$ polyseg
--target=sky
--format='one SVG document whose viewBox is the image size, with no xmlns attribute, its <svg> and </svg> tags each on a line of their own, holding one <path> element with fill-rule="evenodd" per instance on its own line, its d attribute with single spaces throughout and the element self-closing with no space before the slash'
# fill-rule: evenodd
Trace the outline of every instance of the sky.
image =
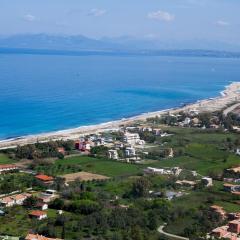
<svg viewBox="0 0 240 240">
<path fill-rule="evenodd" d="M 150 39 L 160 39 L 165 40 L 172 39 L 181 41 L 197 39 L 224 41 L 230 43 L 240 43 L 240 0 L 119 0 L 15 0 L 0 0 L 0 35 L 7 35 L 31 33 L 66 34 L 67 35 L 84 35 L 93 38 L 129 36 Z"/>
</svg>

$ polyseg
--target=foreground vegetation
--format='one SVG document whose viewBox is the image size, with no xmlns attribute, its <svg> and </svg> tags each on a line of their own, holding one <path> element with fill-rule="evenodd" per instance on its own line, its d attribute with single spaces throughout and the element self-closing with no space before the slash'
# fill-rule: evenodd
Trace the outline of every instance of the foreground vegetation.
<svg viewBox="0 0 240 240">
<path fill-rule="evenodd" d="M 240 146 L 239 136 L 235 133 L 227 133 L 220 130 L 205 130 L 189 128 L 166 127 L 160 126 L 166 131 L 173 135 L 166 137 L 156 137 L 147 143 L 148 156 L 141 164 L 132 164 L 111 160 L 101 156 L 71 156 L 59 157 L 55 151 L 51 158 L 39 158 L 33 157 L 29 168 L 39 173 L 43 173 L 57 177 L 70 173 L 85 171 L 108 176 L 112 179 L 101 182 L 85 182 L 75 181 L 67 186 L 62 183 L 61 178 L 52 187 L 59 190 L 60 198 L 51 203 L 48 213 L 48 219 L 40 222 L 29 219 L 28 213 L 32 206 L 20 206 L 7 209 L 5 217 L 0 217 L 0 234 L 17 235 L 25 236 L 30 229 L 46 236 L 57 237 L 67 239 L 142 240 L 152 240 L 165 239 L 156 230 L 162 223 L 167 223 L 166 231 L 195 239 L 204 235 L 221 222 L 218 218 L 209 211 L 209 207 L 214 204 L 222 205 L 227 212 L 238 211 L 240 198 L 224 191 L 222 179 L 225 173 L 225 169 L 239 164 L 240 157 L 234 154 L 234 149 Z M 198 184 L 193 188 L 183 188 L 176 185 L 177 176 L 143 176 L 143 169 L 150 167 L 182 167 L 186 172 L 196 170 L 201 176 L 211 176 L 214 180 L 214 187 L 206 188 Z M 21 173 L 14 173 L 3 177 L 0 187 L 1 193 L 6 193 L 7 189 L 16 190 L 31 187 L 35 190 L 45 189 L 32 179 Z M 10 163 L 16 161 L 22 161 L 18 152 L 23 152 L 18 149 L 15 158 L 12 151 L 0 155 L 0 163 Z M 163 148 L 174 148 L 175 156 L 170 159 L 163 158 L 161 152 Z M 183 192 L 182 196 L 175 198 L 171 201 L 167 200 L 168 191 L 177 192 Z M 199 179 L 185 174 L 184 178 L 191 180 Z M 56 214 L 59 209 L 64 211 L 63 215 Z M 151 192 L 161 193 L 156 196 L 151 195 Z M 69 154 L 73 150 L 69 148 Z"/>
</svg>

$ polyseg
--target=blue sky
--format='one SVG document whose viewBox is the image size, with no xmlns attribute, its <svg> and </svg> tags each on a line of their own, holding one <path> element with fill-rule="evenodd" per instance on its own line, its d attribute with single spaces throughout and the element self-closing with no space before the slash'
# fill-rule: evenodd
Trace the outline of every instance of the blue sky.
<svg viewBox="0 0 240 240">
<path fill-rule="evenodd" d="M 119 0 L 121 1 L 113 0 L 0 0 L 0 35 L 6 35 L 22 33 L 46 33 L 76 35 L 80 34 L 96 38 L 100 38 L 104 36 L 112 37 L 129 35 L 144 38 L 162 39 L 165 40 L 172 39 L 182 41 L 195 39 L 216 40 L 232 43 L 238 43 L 240 40 L 240 0 Z"/>
</svg>

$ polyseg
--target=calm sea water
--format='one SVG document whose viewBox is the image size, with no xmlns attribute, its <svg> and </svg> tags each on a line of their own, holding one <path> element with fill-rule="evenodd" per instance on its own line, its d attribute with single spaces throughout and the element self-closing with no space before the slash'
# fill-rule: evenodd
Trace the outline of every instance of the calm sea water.
<svg viewBox="0 0 240 240">
<path fill-rule="evenodd" d="M 135 115 L 145 112 L 153 111 L 178 106 L 183 103 L 189 103 L 200 99 L 217 96 L 224 86 L 233 81 L 240 81 L 240 59 L 230 59 L 175 57 L 144 57 L 88 56 L 14 55 L 0 55 L 0 139 L 64 129 L 105 122 Z"/>
</svg>

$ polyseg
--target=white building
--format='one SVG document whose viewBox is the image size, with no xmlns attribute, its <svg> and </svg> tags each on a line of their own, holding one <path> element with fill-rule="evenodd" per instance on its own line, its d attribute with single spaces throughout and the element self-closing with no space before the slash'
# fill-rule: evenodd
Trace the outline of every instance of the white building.
<svg viewBox="0 0 240 240">
<path fill-rule="evenodd" d="M 238 147 L 236 150 L 236 155 L 240 155 L 240 149 Z"/>
<path fill-rule="evenodd" d="M 182 169 L 178 167 L 175 167 L 171 168 L 171 170 L 173 174 L 173 175 L 178 176 L 179 176 L 182 171 Z"/>
<path fill-rule="evenodd" d="M 145 170 L 144 168 L 144 172 L 148 174 L 153 174 L 166 175 L 170 175 L 172 174 L 171 170 L 161 169 L 157 168 L 147 167 Z"/>
<path fill-rule="evenodd" d="M 118 160 L 118 154 L 117 150 L 109 150 L 108 153 L 109 158 L 111 159 Z"/>
<path fill-rule="evenodd" d="M 201 180 L 203 184 L 207 187 L 213 186 L 213 182 L 212 178 L 208 177 L 203 177 Z"/>
<path fill-rule="evenodd" d="M 17 205 L 23 205 L 24 201 L 32 195 L 27 193 L 21 193 L 23 194 L 18 194 L 10 196 L 4 197 L 0 199 L 0 204 L 6 207 L 11 207 Z"/>
<path fill-rule="evenodd" d="M 129 144 L 134 145 L 140 140 L 140 137 L 138 133 L 132 133 L 126 132 L 124 135 L 123 140 L 124 142 Z"/>
<path fill-rule="evenodd" d="M 30 212 L 29 215 L 31 218 L 34 218 L 38 220 L 42 220 L 47 218 L 47 212 L 39 210 L 34 210 Z"/>
<path fill-rule="evenodd" d="M 176 167 L 169 169 L 158 168 L 146 167 L 148 168 L 144 169 L 144 173 L 149 174 L 164 175 L 173 175 L 178 176 L 181 172 L 183 170 L 178 167 Z"/>
<path fill-rule="evenodd" d="M 104 146 L 105 145 L 105 141 L 104 138 L 99 138 L 95 140 L 94 139 L 95 146 Z"/>
<path fill-rule="evenodd" d="M 138 140 L 136 143 L 136 144 L 141 145 L 145 145 L 145 141 L 143 140 Z"/>
<path fill-rule="evenodd" d="M 121 142 L 115 142 L 115 148 L 121 149 L 124 148 L 124 144 Z"/>
<path fill-rule="evenodd" d="M 146 132 L 152 132 L 153 130 L 153 128 L 148 126 L 141 126 L 143 127 L 139 127 L 139 131 Z"/>
<path fill-rule="evenodd" d="M 136 156 L 136 152 L 135 148 L 131 147 L 127 147 L 125 150 L 125 156 L 128 157 L 135 157 Z"/>
<path fill-rule="evenodd" d="M 155 136 L 160 136 L 162 132 L 162 129 L 158 129 L 160 128 L 156 129 L 158 128 L 154 129 L 153 130 L 153 134 L 154 132 Z"/>
<path fill-rule="evenodd" d="M 168 157 L 171 158 L 175 157 L 174 156 L 174 152 L 172 148 L 170 148 L 169 151 Z"/>
<path fill-rule="evenodd" d="M 183 122 L 184 125 L 189 125 L 191 123 L 191 119 L 188 117 L 187 116 Z"/>
</svg>

